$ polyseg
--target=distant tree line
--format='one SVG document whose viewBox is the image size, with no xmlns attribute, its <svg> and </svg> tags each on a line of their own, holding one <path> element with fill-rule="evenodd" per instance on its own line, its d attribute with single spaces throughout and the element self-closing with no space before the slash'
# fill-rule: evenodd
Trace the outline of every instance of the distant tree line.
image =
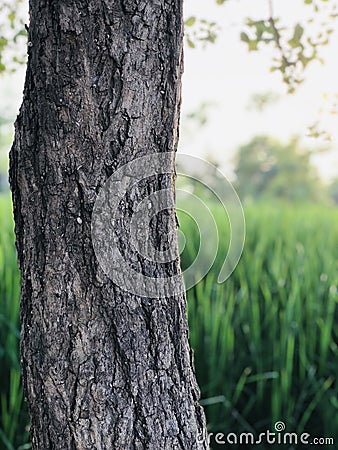
<svg viewBox="0 0 338 450">
<path fill-rule="evenodd" d="M 248 143 L 237 150 L 235 160 L 236 187 L 240 196 L 243 201 L 253 201 L 273 199 L 279 199 L 291 202 L 327 202 L 331 200 L 338 204 L 338 180 L 333 181 L 329 186 L 325 185 L 318 175 L 316 168 L 311 163 L 311 151 L 301 145 L 298 138 L 293 138 L 286 145 L 271 136 L 256 136 Z"/>
</svg>

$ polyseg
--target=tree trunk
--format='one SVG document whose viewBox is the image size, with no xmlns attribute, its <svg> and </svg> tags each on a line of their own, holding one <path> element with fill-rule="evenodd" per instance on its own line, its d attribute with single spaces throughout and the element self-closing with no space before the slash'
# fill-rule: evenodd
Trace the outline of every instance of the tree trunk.
<svg viewBox="0 0 338 450">
<path fill-rule="evenodd" d="M 128 293 L 112 282 L 103 272 L 95 256 L 91 239 L 91 216 L 98 191 L 115 170 L 138 157 L 155 152 L 172 155 L 176 152 L 182 66 L 182 0 L 155 0 L 151 2 L 140 0 L 31 0 L 30 5 L 29 56 L 23 102 L 16 124 L 15 142 L 11 151 L 10 178 L 14 204 L 18 256 L 22 277 L 21 310 L 22 332 L 21 354 L 24 385 L 31 416 L 31 436 L 34 450 L 97 449 L 205 449 L 208 443 L 199 442 L 198 436 L 205 431 L 204 414 L 198 403 L 199 392 L 196 384 L 188 340 L 185 298 L 183 294 L 154 299 Z M 165 227 L 174 228 L 174 210 L 161 214 L 152 230 L 155 241 L 160 242 Z M 177 257 L 169 270 L 180 271 Z M 151 190 L 163 182 L 155 177 Z M 124 223 L 119 222 L 122 239 Z"/>
</svg>

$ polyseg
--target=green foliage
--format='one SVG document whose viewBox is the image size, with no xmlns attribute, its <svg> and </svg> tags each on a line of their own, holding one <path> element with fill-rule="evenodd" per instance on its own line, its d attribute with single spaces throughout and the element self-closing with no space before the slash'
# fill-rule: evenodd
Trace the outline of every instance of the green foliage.
<svg viewBox="0 0 338 450">
<path fill-rule="evenodd" d="M 24 53 L 22 38 L 26 40 L 27 36 L 27 33 L 24 26 L 24 22 L 21 5 L 23 4 L 23 0 L 13 0 L 11 1 L 2 1 L 0 5 L 0 17 L 6 19 L 0 21 L 0 74 L 6 71 L 14 71 L 18 64 L 24 64 L 26 61 L 26 57 Z"/>
<path fill-rule="evenodd" d="M 297 86 L 304 81 L 304 71 L 311 62 L 316 61 L 323 62 L 320 53 L 321 48 L 329 43 L 330 37 L 334 30 L 334 23 L 338 15 L 338 6 L 335 1 L 322 0 L 320 1 L 310 1 L 304 0 L 305 5 L 311 5 L 313 8 L 313 12 L 310 18 L 303 23 L 297 23 L 294 25 L 283 25 L 280 18 L 274 16 L 273 5 L 273 0 L 268 1 L 270 11 L 268 18 L 256 19 L 248 18 L 244 28 L 240 33 L 240 38 L 247 46 L 249 51 L 257 51 L 261 49 L 262 45 L 273 45 L 276 51 L 270 71 L 279 71 L 290 93 L 294 92 Z M 225 3 L 220 0 L 219 4 Z M 325 2 L 327 5 L 320 5 Z"/>
<path fill-rule="evenodd" d="M 323 187 L 317 175 L 315 170 L 310 163 L 310 158 L 311 154 L 308 150 L 301 147 L 297 139 L 291 140 L 288 144 L 284 145 L 275 139 L 265 136 L 256 136 L 249 143 L 239 148 L 235 159 L 235 172 L 237 177 L 236 184 L 240 197 L 244 200 L 250 199 L 255 200 L 265 198 L 277 198 L 293 202 L 321 202 L 326 200 Z"/>
<path fill-rule="evenodd" d="M 307 135 L 310 137 L 315 138 L 322 138 L 320 139 L 329 143 L 332 139 L 331 133 L 324 129 L 323 129 L 319 121 L 316 121 L 316 122 L 309 126 L 308 129 Z"/>
<path fill-rule="evenodd" d="M 208 43 L 213 43 L 216 41 L 219 29 L 215 21 L 208 21 L 204 19 L 197 19 L 194 15 L 185 20 L 185 25 L 186 29 L 185 34 L 188 44 L 190 48 L 195 48 L 197 43 L 202 43 L 204 46 Z"/>
<path fill-rule="evenodd" d="M 271 17 L 267 20 L 257 20 L 247 19 L 246 30 L 241 32 L 241 40 L 247 44 L 249 51 L 255 51 L 259 50 L 261 44 L 272 44 L 276 48 L 277 52 L 273 60 L 272 71 L 280 71 L 283 77 L 283 81 L 287 84 L 289 92 L 293 92 L 298 85 L 304 81 L 303 73 L 310 62 L 317 60 L 322 62 L 319 51 L 320 48 L 328 44 L 330 36 L 333 30 L 328 23 L 326 28 L 321 28 L 321 31 L 314 36 L 306 35 L 304 27 L 300 23 L 296 23 L 293 28 L 282 26 L 279 19 Z"/>
<path fill-rule="evenodd" d="M 259 433 L 268 430 L 274 431 L 274 423 L 280 420 L 285 421 L 288 432 L 307 432 L 314 436 L 327 436 L 337 438 L 338 388 L 336 379 L 338 371 L 337 323 L 338 281 L 338 228 L 333 226 L 338 220 L 338 210 L 322 207 L 302 207 L 256 204 L 245 209 L 247 228 L 246 243 L 241 261 L 232 276 L 223 284 L 216 284 L 218 270 L 223 262 L 217 258 L 213 268 L 203 281 L 187 292 L 191 343 L 195 353 L 195 365 L 205 407 L 210 432 L 234 433 L 247 432 Z M 180 219 L 181 227 L 187 237 L 188 251 L 184 252 L 182 264 L 187 267 L 199 245 L 199 237 L 182 215 Z M 220 220 L 221 214 L 215 205 L 214 212 L 216 220 Z M 229 243 L 221 242 L 225 249 Z M 263 445 L 256 447 L 264 450 Z"/>
<path fill-rule="evenodd" d="M 260 112 L 263 112 L 266 108 L 275 104 L 280 100 L 280 95 L 274 92 L 270 91 L 265 91 L 267 92 L 262 92 L 253 94 L 249 100 L 248 109 Z"/>
<path fill-rule="evenodd" d="M 209 111 L 216 105 L 212 102 L 204 101 L 199 105 L 197 109 L 186 114 L 185 118 L 190 121 L 195 122 L 199 127 L 203 127 L 208 121 L 208 115 Z"/>
<path fill-rule="evenodd" d="M 0 448 L 6 450 L 22 450 L 30 448 L 28 442 L 28 416 L 23 401 L 23 392 L 20 380 L 19 347 L 20 334 L 19 329 L 19 305 L 20 279 L 16 259 L 16 254 L 14 245 L 13 224 L 9 198 L 7 194 L 6 197 L 0 196 L 0 270 Z"/>
</svg>

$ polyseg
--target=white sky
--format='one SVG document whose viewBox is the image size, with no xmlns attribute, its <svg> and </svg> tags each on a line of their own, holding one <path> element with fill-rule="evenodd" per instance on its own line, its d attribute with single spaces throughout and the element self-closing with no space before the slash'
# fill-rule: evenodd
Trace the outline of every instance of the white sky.
<svg viewBox="0 0 338 450">
<path fill-rule="evenodd" d="M 265 47 L 261 51 L 249 53 L 244 43 L 240 42 L 239 35 L 246 17 L 259 18 L 268 17 L 268 0 L 229 0 L 222 6 L 216 5 L 215 0 L 185 0 L 185 17 L 195 16 L 216 22 L 221 28 L 216 44 L 208 44 L 204 50 L 200 45 L 195 49 L 185 48 L 185 71 L 183 81 L 183 94 L 180 151 L 200 156 L 212 155 L 221 165 L 227 175 L 231 176 L 231 159 L 237 146 L 246 143 L 256 134 L 269 134 L 286 141 L 294 134 L 305 136 L 309 127 L 319 118 L 318 111 L 325 103 L 322 96 L 325 91 L 330 99 L 338 90 L 338 30 L 332 35 L 332 43 L 323 50 L 325 66 L 314 63 L 306 73 L 306 81 L 294 95 L 287 95 L 279 74 L 270 72 L 273 51 Z M 314 157 L 314 162 L 324 178 L 338 176 L 338 116 L 324 115 L 321 119 L 321 126 L 333 135 L 332 152 Z M 24 69 L 0 81 L 1 111 L 8 110 L 12 116 L 18 111 L 21 100 L 24 76 Z M 311 7 L 304 7 L 304 0 L 274 0 L 275 15 L 280 16 L 287 25 L 304 20 L 304 12 L 311 12 Z M 247 109 L 251 94 L 272 91 L 281 95 L 281 99 L 274 105 L 267 107 L 262 114 Z M 208 102 L 214 105 L 208 109 L 208 123 L 203 127 L 192 126 L 183 117 L 199 108 L 202 102 Z M 310 138 L 304 138 L 304 144 L 312 146 L 321 141 Z M 329 4 L 336 2 L 338 7 L 338 0 L 330 0 Z M 338 28 L 338 20 L 334 26 Z"/>
<path fill-rule="evenodd" d="M 217 22 L 221 28 L 216 44 L 210 44 L 204 49 L 200 46 L 196 49 L 191 49 L 186 46 L 185 57 L 185 71 L 183 83 L 182 125 L 180 151 L 201 156 L 210 154 L 220 161 L 225 172 L 231 177 L 231 158 L 237 146 L 245 143 L 255 134 L 268 134 L 276 136 L 285 141 L 294 134 L 305 136 L 308 127 L 318 119 L 318 111 L 324 104 L 323 93 L 338 93 L 338 34 L 336 29 L 330 46 L 324 49 L 325 67 L 315 62 L 306 73 L 306 81 L 294 95 L 286 95 L 279 73 L 271 73 L 272 51 L 265 47 L 259 52 L 248 52 L 245 44 L 240 42 L 239 35 L 246 17 L 259 18 L 268 18 L 268 0 L 229 0 L 222 6 L 216 5 L 215 0 L 185 0 L 185 17 L 195 16 Z M 326 115 L 321 121 L 321 125 L 332 134 L 334 151 L 327 155 L 316 156 L 313 160 L 324 178 L 338 176 L 338 129 L 337 116 Z M 291 24 L 304 19 L 304 12 L 313 10 L 304 6 L 303 0 L 274 0 L 275 15 L 282 17 L 285 24 Z M 260 113 L 246 109 L 253 93 L 272 91 L 282 95 L 281 100 Z M 201 128 L 195 127 L 194 132 L 187 132 L 188 123 L 183 117 L 198 108 L 203 101 L 215 103 L 209 110 L 207 125 Z M 318 141 L 311 138 L 304 138 L 304 144 L 313 146 Z M 334 28 L 338 27 L 337 20 Z"/>
</svg>

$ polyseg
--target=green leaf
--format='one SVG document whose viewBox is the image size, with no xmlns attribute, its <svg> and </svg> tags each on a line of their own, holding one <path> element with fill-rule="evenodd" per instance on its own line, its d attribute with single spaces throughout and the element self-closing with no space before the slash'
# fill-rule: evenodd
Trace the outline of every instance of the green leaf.
<svg viewBox="0 0 338 450">
<path fill-rule="evenodd" d="M 302 46 L 300 42 L 304 32 L 304 29 L 298 22 L 295 26 L 293 36 L 288 42 L 288 43 L 292 48 L 296 48 Z"/>
<path fill-rule="evenodd" d="M 14 25 L 16 16 L 14 11 L 11 11 L 8 15 L 8 20 L 10 21 L 10 25 L 12 29 L 14 29 Z"/>
<path fill-rule="evenodd" d="M 187 36 L 187 42 L 189 47 L 191 48 L 195 48 L 195 45 L 193 41 Z"/>
<path fill-rule="evenodd" d="M 248 42 L 249 47 L 249 51 L 257 51 L 258 49 L 258 41 L 256 40 L 250 40 L 249 44 Z"/>
<path fill-rule="evenodd" d="M 304 32 L 304 29 L 298 22 L 295 27 L 294 34 L 294 35 L 297 39 L 301 39 L 302 36 Z"/>
<path fill-rule="evenodd" d="M 262 19 L 261 21 L 257 21 L 255 25 L 256 27 L 256 29 L 257 39 L 260 40 L 263 34 L 266 30 L 266 25 L 264 21 Z"/>
<path fill-rule="evenodd" d="M 0 49 L 2 49 L 8 44 L 8 40 L 3 36 L 0 36 Z"/>
<path fill-rule="evenodd" d="M 194 25 L 196 21 L 196 17 L 192 16 L 190 17 L 185 21 L 185 25 L 189 27 L 190 27 Z"/>
<path fill-rule="evenodd" d="M 241 41 L 248 43 L 250 42 L 250 40 L 248 36 L 245 32 L 241 32 L 240 37 Z"/>
</svg>

